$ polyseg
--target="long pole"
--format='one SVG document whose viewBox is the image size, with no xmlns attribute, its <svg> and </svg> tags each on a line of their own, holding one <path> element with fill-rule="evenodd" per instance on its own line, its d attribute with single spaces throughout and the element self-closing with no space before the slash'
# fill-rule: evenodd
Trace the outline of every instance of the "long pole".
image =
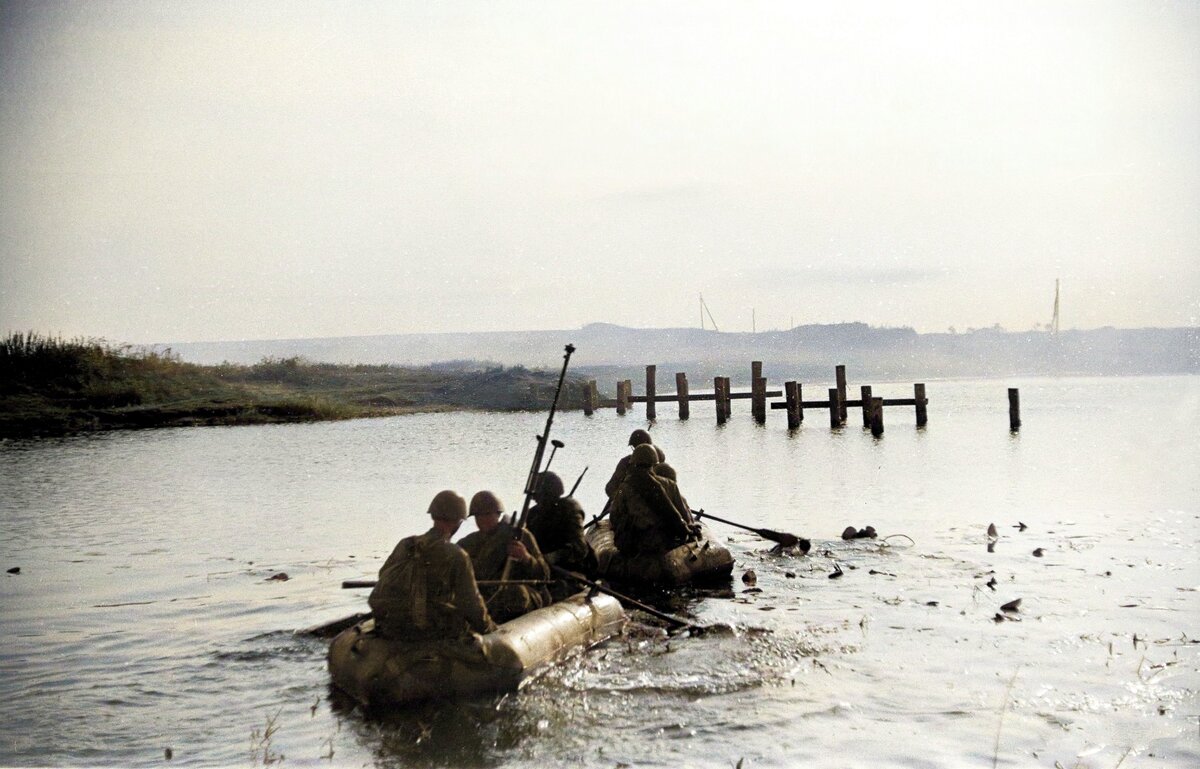
<svg viewBox="0 0 1200 769">
<path fill-rule="evenodd" d="M 523 506 L 515 524 L 514 537 L 519 542 L 525 528 L 529 508 L 532 500 L 537 491 L 539 473 L 545 448 L 548 441 L 553 421 L 562 390 L 570 358 L 576 348 L 571 344 L 566 344 L 563 363 L 554 396 L 543 433 L 537 439 L 537 446 L 525 485 Z M 509 580 L 514 559 L 508 558 L 501 576 L 501 580 Z"/>
</svg>

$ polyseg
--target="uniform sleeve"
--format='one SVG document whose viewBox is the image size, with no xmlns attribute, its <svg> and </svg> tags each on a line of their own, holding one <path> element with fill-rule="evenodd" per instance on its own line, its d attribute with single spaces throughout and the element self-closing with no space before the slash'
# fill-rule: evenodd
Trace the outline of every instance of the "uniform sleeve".
<svg viewBox="0 0 1200 769">
<path fill-rule="evenodd" d="M 605 493 L 611 498 L 615 494 L 626 474 L 630 456 L 626 455 L 620 459 L 610 479 L 605 486 Z"/>
<path fill-rule="evenodd" d="M 527 529 L 523 533 L 522 542 L 533 559 L 531 563 L 522 564 L 522 569 L 527 579 L 550 579 L 550 568 L 537 543 L 536 539 Z"/>
<path fill-rule="evenodd" d="M 454 605 L 473 630 L 479 633 L 491 632 L 496 627 L 487 610 L 486 605 L 479 592 L 470 560 L 466 553 L 460 550 L 458 554 L 458 562 L 454 570 Z"/>
</svg>

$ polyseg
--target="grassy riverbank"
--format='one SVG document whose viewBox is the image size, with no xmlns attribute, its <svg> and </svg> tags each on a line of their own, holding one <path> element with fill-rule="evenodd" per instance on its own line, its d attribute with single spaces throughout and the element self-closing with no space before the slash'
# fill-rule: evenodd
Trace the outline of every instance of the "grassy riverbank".
<svg viewBox="0 0 1200 769">
<path fill-rule="evenodd" d="M 97 430 L 196 425 L 223 425 L 343 419 L 427 411 L 463 409 L 515 410 L 548 408 L 559 372 L 497 367 L 483 368 L 449 364 L 415 368 L 378 365 L 353 366 L 313 363 L 296 358 L 263 361 L 254 365 L 204 366 L 182 362 L 174 356 L 127 346 L 113 346 L 101 340 L 66 340 L 31 334 L 12 334 L 0 341 L 0 437 L 61 434 Z M 579 386 L 565 386 L 560 407 L 579 406 Z"/>
</svg>

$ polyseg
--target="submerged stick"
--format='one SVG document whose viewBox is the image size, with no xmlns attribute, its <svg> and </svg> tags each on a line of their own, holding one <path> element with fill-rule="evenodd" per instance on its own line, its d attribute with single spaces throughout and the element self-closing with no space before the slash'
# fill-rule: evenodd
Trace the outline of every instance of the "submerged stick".
<svg viewBox="0 0 1200 769">
<path fill-rule="evenodd" d="M 691 630 L 704 631 L 710 629 L 704 626 L 697 625 L 689 621 L 661 611 L 601 584 L 590 580 L 580 574 L 552 565 L 550 570 L 561 577 L 575 581 L 618 599 L 620 601 L 658 618 L 680 627 L 685 627 Z"/>
</svg>

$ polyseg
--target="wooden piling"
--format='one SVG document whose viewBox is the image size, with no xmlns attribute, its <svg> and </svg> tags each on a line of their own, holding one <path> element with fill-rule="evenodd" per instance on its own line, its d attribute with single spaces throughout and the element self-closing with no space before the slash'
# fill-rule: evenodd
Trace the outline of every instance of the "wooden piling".
<svg viewBox="0 0 1200 769">
<path fill-rule="evenodd" d="M 625 386 L 625 381 L 619 379 L 616 385 L 616 408 L 617 414 L 622 416 L 626 413 L 628 401 Z"/>
<path fill-rule="evenodd" d="M 725 418 L 728 419 L 731 417 L 732 392 L 731 379 L 730 377 L 723 377 L 724 409 Z"/>
<path fill-rule="evenodd" d="M 914 394 L 916 417 L 916 427 L 925 427 L 927 423 L 927 402 L 925 394 L 925 383 L 916 383 L 914 386 Z"/>
<path fill-rule="evenodd" d="M 794 381 L 786 381 L 785 385 L 787 418 L 789 430 L 796 430 L 800 425 L 800 399 L 798 391 L 798 383 Z"/>
<path fill-rule="evenodd" d="M 684 420 L 689 419 L 690 413 L 688 395 L 689 397 L 689 390 L 686 373 L 680 372 L 675 373 L 679 412 L 679 419 Z"/>
<path fill-rule="evenodd" d="M 847 418 L 847 410 L 846 406 L 847 394 L 847 388 L 846 369 L 845 365 L 837 365 L 835 369 L 836 384 L 839 397 L 839 415 L 841 423 L 844 424 Z"/>
<path fill-rule="evenodd" d="M 1011 432 L 1018 432 L 1021 425 L 1019 396 L 1019 392 L 1018 388 L 1008 388 L 1010 426 Z"/>
<path fill-rule="evenodd" d="M 829 388 L 829 402 L 830 424 L 831 428 L 837 428 L 843 425 L 840 415 L 840 411 L 839 394 L 837 388 Z"/>
<path fill-rule="evenodd" d="M 883 398 L 871 398 L 871 405 L 872 416 L 870 425 L 872 435 L 877 438 L 882 436 L 884 431 L 883 416 Z"/>
<path fill-rule="evenodd" d="M 716 420 L 718 425 L 724 424 L 726 420 L 726 413 L 725 408 L 726 404 L 724 378 L 719 376 L 714 378 L 714 398 L 716 413 Z"/>
<path fill-rule="evenodd" d="M 863 422 L 863 427 L 870 427 L 872 419 L 872 386 L 866 385 L 860 386 L 861 394 L 861 406 Z"/>
<path fill-rule="evenodd" d="M 593 413 L 592 388 L 592 382 L 586 382 L 581 385 L 584 416 L 591 416 Z"/>
<path fill-rule="evenodd" d="M 656 419 L 656 406 L 655 402 L 656 388 L 656 365 L 646 365 L 646 419 L 651 420 Z"/>
<path fill-rule="evenodd" d="M 756 422 L 760 424 L 764 424 L 766 420 L 766 379 L 762 377 L 758 377 L 752 381 L 752 415 Z"/>
<path fill-rule="evenodd" d="M 601 401 L 596 380 L 589 380 L 589 397 L 591 404 L 592 411 L 598 410 L 601 406 Z"/>
</svg>

